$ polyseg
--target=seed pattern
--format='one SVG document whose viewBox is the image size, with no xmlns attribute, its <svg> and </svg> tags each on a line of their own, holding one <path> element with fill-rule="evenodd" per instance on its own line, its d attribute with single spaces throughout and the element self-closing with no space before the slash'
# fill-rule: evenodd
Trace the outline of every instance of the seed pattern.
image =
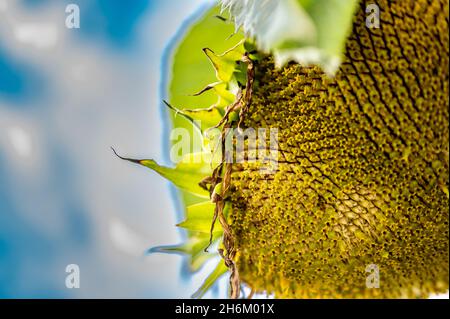
<svg viewBox="0 0 450 319">
<path fill-rule="evenodd" d="M 256 291 L 273 293 L 278 297 L 314 298 L 407 297 L 426 297 L 431 293 L 446 292 L 449 281 L 449 209 L 448 205 L 449 169 L 449 103 L 448 92 L 449 69 L 448 0 L 406 0 L 398 1 L 378 0 L 381 13 L 380 29 L 368 29 L 365 24 L 365 1 L 360 4 L 347 45 L 344 63 L 333 79 L 328 78 L 317 68 L 290 64 L 281 70 L 275 69 L 270 55 L 257 64 L 253 100 L 244 123 L 246 127 L 276 127 L 279 131 L 279 170 L 273 175 L 261 175 L 258 162 L 235 165 L 232 177 L 232 211 L 229 216 L 229 223 L 234 235 L 237 252 L 236 261 L 242 281 Z M 366 288 L 366 267 L 375 263 L 380 269 L 380 289 Z"/>
</svg>

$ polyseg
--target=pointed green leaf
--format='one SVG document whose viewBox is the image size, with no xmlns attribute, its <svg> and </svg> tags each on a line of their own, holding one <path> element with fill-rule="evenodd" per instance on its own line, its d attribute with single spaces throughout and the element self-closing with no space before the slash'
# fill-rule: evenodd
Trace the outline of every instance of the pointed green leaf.
<svg viewBox="0 0 450 319">
<path fill-rule="evenodd" d="M 177 164 L 175 168 L 170 168 L 158 165 L 154 160 L 143 160 L 139 161 L 140 164 L 152 169 L 182 189 L 204 198 L 209 198 L 209 193 L 198 185 L 203 178 L 212 174 L 208 159 L 210 155 L 203 153 L 193 153 L 187 155 Z"/>
<path fill-rule="evenodd" d="M 147 251 L 147 254 L 160 253 L 176 254 L 187 255 L 189 258 L 189 270 L 192 272 L 196 272 L 203 266 L 205 262 L 218 255 L 217 253 L 211 252 L 205 252 L 204 249 L 208 246 L 209 242 L 209 234 L 203 233 L 189 233 L 187 239 L 184 243 L 177 245 L 170 245 L 153 247 Z M 221 235 L 220 233 L 213 233 L 213 243 L 217 242 Z"/>
<path fill-rule="evenodd" d="M 204 48 L 203 50 L 211 62 L 216 72 L 216 77 L 221 81 L 226 83 L 230 81 L 238 65 L 236 61 L 240 61 L 242 57 L 245 52 L 244 45 L 244 41 L 242 40 L 235 46 L 229 50 L 217 56 L 212 50 L 208 48 Z"/>
<path fill-rule="evenodd" d="M 190 233 L 187 240 L 181 244 L 175 245 L 169 245 L 159 246 L 153 247 L 148 250 L 148 254 L 157 253 L 170 253 L 191 255 L 195 255 L 204 250 L 207 244 L 207 239 L 210 240 L 204 234 L 198 233 Z"/>
<path fill-rule="evenodd" d="M 223 116 L 224 111 L 220 108 L 215 106 L 205 109 L 179 109 L 169 104 L 168 102 L 164 101 L 165 104 L 177 114 L 179 114 L 184 117 L 199 129 L 203 132 L 209 128 L 214 126 L 219 123 Z M 200 128 L 198 124 L 198 123 L 200 123 Z"/>
<path fill-rule="evenodd" d="M 202 50 L 203 48 L 208 47 L 217 52 L 223 52 L 238 43 L 243 39 L 243 34 L 239 33 L 232 35 L 235 31 L 233 24 L 225 22 L 217 18 L 220 13 L 220 6 L 214 6 L 206 10 L 203 16 L 194 21 L 190 27 L 186 29 L 184 37 L 180 41 L 175 48 L 171 56 L 172 65 L 168 70 L 167 75 L 169 79 L 167 90 L 168 101 L 173 105 L 181 105 L 185 108 L 191 109 L 196 108 L 207 108 L 213 105 L 220 107 L 224 107 L 228 105 L 218 93 L 214 90 L 209 90 L 198 96 L 193 96 L 192 93 L 198 91 L 199 86 L 217 81 L 214 72 L 211 68 L 211 63 Z M 176 117 L 175 113 L 171 112 L 169 127 L 192 129 L 192 124 L 184 118 L 180 116 Z M 183 204 L 187 205 L 203 201 L 205 199 L 195 197 L 190 193 L 181 190 L 180 194 Z M 235 92 L 236 88 L 226 87 L 231 92 Z M 194 130 L 192 134 L 199 134 L 198 130 Z M 225 12 L 222 17 L 229 18 Z"/>
<path fill-rule="evenodd" d="M 181 105 L 185 108 L 206 108 L 216 103 L 217 97 L 213 91 L 211 90 L 200 96 L 192 96 L 192 92 L 197 92 L 201 86 L 210 83 L 216 82 L 217 78 L 211 68 L 211 63 L 202 50 L 205 47 L 211 48 L 213 51 L 221 53 L 236 45 L 243 39 L 243 35 L 240 33 L 233 35 L 234 31 L 233 24 L 219 20 L 216 16 L 220 14 L 220 9 L 217 5 L 207 10 L 205 14 L 192 23 L 186 30 L 184 36 L 174 50 L 171 59 L 173 62 L 168 72 L 170 80 L 168 84 L 168 96 L 169 102 L 173 105 Z M 183 126 L 181 121 L 174 120 L 172 124 L 176 127 Z M 226 12 L 223 16 L 228 19 Z"/>
<path fill-rule="evenodd" d="M 211 225 L 214 213 L 215 208 L 215 204 L 211 203 L 211 201 L 207 201 L 202 203 L 191 205 L 187 207 L 187 219 L 176 226 L 182 227 L 189 230 L 194 231 L 205 233 L 210 233 Z M 216 225 L 213 232 L 222 232 L 222 229 Z"/>
<path fill-rule="evenodd" d="M 195 94 L 194 95 L 194 96 L 198 96 L 212 89 L 213 89 L 218 96 L 219 98 L 218 102 L 213 106 L 215 106 L 220 108 L 220 110 L 224 110 L 225 107 L 232 103 L 235 99 L 235 93 L 233 93 L 234 89 L 229 83 L 218 81 L 220 82 L 215 82 L 208 85 L 199 92 Z M 224 114 L 224 111 L 221 111 L 222 115 Z"/>
<path fill-rule="evenodd" d="M 172 105 L 183 106 L 183 111 L 187 109 L 206 108 L 213 106 L 223 109 L 234 101 L 238 87 L 236 77 L 236 70 L 229 70 L 232 72 L 230 81 L 226 83 L 217 80 L 211 68 L 211 61 L 205 57 L 202 48 L 208 47 L 217 52 L 223 52 L 243 39 L 243 35 L 239 33 L 230 37 L 234 32 L 234 25 L 226 23 L 216 18 L 220 11 L 219 7 L 214 7 L 198 20 L 187 30 L 184 37 L 175 49 L 171 58 L 173 62 L 172 67 L 169 71 L 168 99 Z M 188 230 L 186 243 L 180 246 L 160 249 L 162 251 L 182 253 L 189 256 L 189 266 L 192 271 L 198 270 L 206 261 L 217 254 L 203 252 L 209 243 L 210 233 Z M 185 116 L 176 116 L 176 112 L 171 112 L 170 116 L 172 127 L 192 130 L 192 121 L 186 121 Z M 203 202 L 204 198 L 197 197 L 186 191 L 181 190 L 180 194 L 185 205 Z M 206 144 L 205 150 L 215 159 L 221 158 L 213 152 L 215 143 L 212 139 L 206 138 L 202 141 Z M 201 95 L 192 96 L 192 92 L 199 90 L 199 84 L 213 83 L 212 87 L 207 87 Z M 222 232 L 213 232 L 213 244 L 217 245 L 217 243 L 222 236 Z M 193 113 L 184 112 L 186 114 L 194 119 Z M 198 130 L 193 130 L 193 134 L 198 134 Z M 209 165 L 210 170 L 215 162 Z M 207 225 L 211 226 L 211 218 Z M 235 56 L 236 61 L 241 58 Z"/>
<path fill-rule="evenodd" d="M 199 184 L 206 176 L 210 176 L 212 174 L 211 163 L 211 154 L 204 152 L 193 153 L 185 155 L 179 163 L 173 168 L 162 166 L 152 159 L 141 159 L 141 160 L 122 157 L 113 149 L 114 153 L 120 158 L 134 163 L 142 165 L 151 169 L 170 181 L 178 187 L 197 196 L 205 198 L 209 198 L 209 193 L 204 189 L 199 186 Z"/>
<path fill-rule="evenodd" d="M 196 298 L 197 299 L 202 298 L 205 294 L 217 281 L 220 277 L 228 271 L 228 269 L 224 263 L 221 259 L 218 264 L 211 274 L 206 278 L 204 282 L 201 286 L 192 296 L 192 298 Z"/>
</svg>

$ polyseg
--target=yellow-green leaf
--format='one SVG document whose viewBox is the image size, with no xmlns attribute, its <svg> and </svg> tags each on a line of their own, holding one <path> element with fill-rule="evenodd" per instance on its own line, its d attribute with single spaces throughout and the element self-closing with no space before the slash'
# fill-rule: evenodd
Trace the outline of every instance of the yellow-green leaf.
<svg viewBox="0 0 450 319">
<path fill-rule="evenodd" d="M 184 34 L 174 48 L 170 56 L 171 65 L 167 70 L 168 83 L 167 84 L 167 97 L 169 102 L 173 105 L 181 106 L 185 109 L 202 108 L 207 108 L 213 105 L 220 107 L 228 105 L 222 96 L 217 91 L 219 87 L 213 90 L 209 90 L 198 96 L 194 96 L 193 93 L 197 92 L 206 84 L 218 81 L 211 67 L 211 63 L 202 50 L 206 47 L 210 48 L 216 52 L 223 52 L 235 45 L 243 39 L 243 33 L 234 34 L 235 30 L 233 25 L 216 18 L 220 13 L 220 6 L 211 6 L 197 19 L 187 28 L 183 30 Z M 180 116 L 176 116 L 172 111 L 169 115 L 169 128 L 185 128 L 192 131 L 192 123 Z M 180 195 L 182 203 L 186 205 L 203 201 L 204 199 L 192 196 L 189 192 L 181 191 Z M 193 133 L 197 139 L 199 133 L 198 130 L 194 130 Z M 226 87 L 225 89 L 233 93 L 233 88 Z M 227 19 L 226 12 L 223 16 Z M 223 90 L 222 85 L 219 90 Z M 233 97 L 228 97 L 229 101 Z"/>
<path fill-rule="evenodd" d="M 204 48 L 203 50 L 211 62 L 216 72 L 216 77 L 221 81 L 226 83 L 230 81 L 236 69 L 237 65 L 237 61 L 240 61 L 242 57 L 245 52 L 244 46 L 244 42 L 242 39 L 239 43 L 232 48 L 219 55 L 215 54 L 212 50 L 208 48 Z"/>
<path fill-rule="evenodd" d="M 185 108 L 206 108 L 217 102 L 217 95 L 211 90 L 200 96 L 193 96 L 192 94 L 199 91 L 204 85 L 217 81 L 214 72 L 211 68 L 211 63 L 201 49 L 208 47 L 214 51 L 221 53 L 234 46 L 243 39 L 243 35 L 240 33 L 233 35 L 234 31 L 234 26 L 217 18 L 220 13 L 220 8 L 217 6 L 213 6 L 197 19 L 189 27 L 184 30 L 184 35 L 173 51 L 170 57 L 172 64 L 168 71 L 169 82 L 167 87 L 169 102 L 173 105 L 181 105 Z M 174 127 L 184 126 L 184 122 L 178 121 L 172 117 Z M 224 17 L 228 18 L 225 13 Z"/>
<path fill-rule="evenodd" d="M 212 89 L 213 89 L 218 96 L 219 97 L 218 101 L 214 105 L 215 107 L 219 107 L 220 110 L 224 110 L 224 108 L 230 104 L 235 100 L 235 96 L 236 90 L 232 83 L 228 83 L 219 81 L 209 84 L 199 92 L 193 95 L 198 96 Z"/>
<path fill-rule="evenodd" d="M 203 132 L 209 128 L 214 126 L 219 123 L 223 116 L 223 109 L 215 106 L 209 108 L 203 109 L 179 109 L 169 104 L 168 102 L 164 101 L 167 106 L 177 114 L 179 114 L 184 117 L 194 125 L 202 132 Z"/>
<path fill-rule="evenodd" d="M 182 227 L 189 230 L 194 231 L 205 233 L 210 233 L 211 225 L 214 213 L 215 205 L 209 201 L 205 201 L 205 202 L 188 206 L 187 209 L 187 218 L 176 226 Z M 213 232 L 222 232 L 221 227 L 215 227 Z"/>
<path fill-rule="evenodd" d="M 198 152 L 185 155 L 175 168 L 166 167 L 158 164 L 153 159 L 136 159 L 126 158 L 118 155 L 113 148 L 114 153 L 120 158 L 149 168 L 153 170 L 171 182 L 178 187 L 197 196 L 205 198 L 209 198 L 209 192 L 199 186 L 199 184 L 206 176 L 210 176 L 212 174 L 211 163 L 211 154 Z"/>
<path fill-rule="evenodd" d="M 218 255 L 217 253 L 205 252 L 205 248 L 209 245 L 209 234 L 203 233 L 194 233 L 192 232 L 188 234 L 188 237 L 184 243 L 177 245 L 170 245 L 153 247 L 147 251 L 147 254 L 158 253 L 179 254 L 188 256 L 189 260 L 188 264 L 190 272 L 196 272 L 203 266 L 205 262 L 214 257 Z M 221 233 L 213 233 L 213 243 L 217 242 L 217 240 L 221 237 Z"/>
</svg>

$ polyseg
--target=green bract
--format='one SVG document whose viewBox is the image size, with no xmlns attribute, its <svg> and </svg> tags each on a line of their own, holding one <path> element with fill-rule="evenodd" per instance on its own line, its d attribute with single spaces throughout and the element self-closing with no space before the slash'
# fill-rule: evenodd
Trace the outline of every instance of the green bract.
<svg viewBox="0 0 450 319">
<path fill-rule="evenodd" d="M 220 158 L 218 154 L 221 150 L 217 145 L 217 136 L 209 136 L 208 131 L 216 126 L 221 127 L 220 122 L 225 114 L 225 108 L 234 101 L 240 86 L 247 81 L 245 70 L 238 62 L 250 44 L 244 42 L 242 34 L 234 34 L 234 26 L 217 18 L 221 8 L 215 7 L 206 12 L 203 17 L 192 25 L 173 53 L 170 83 L 168 88 L 169 101 L 164 101 L 168 109 L 173 128 L 186 129 L 190 132 L 191 141 L 199 138 L 201 142 L 197 148 L 182 144 L 190 141 L 173 141 L 178 148 L 189 147 L 192 152 L 181 159 L 174 168 L 160 166 L 153 160 L 140 160 L 121 158 L 148 167 L 172 182 L 178 189 L 185 211 L 185 219 L 177 225 L 187 231 L 187 240 L 179 245 L 150 248 L 149 253 L 180 253 L 189 257 L 189 269 L 194 272 L 200 269 L 207 260 L 218 255 L 205 250 L 212 243 L 216 243 L 223 237 L 223 230 L 219 222 L 211 229 L 215 205 L 210 199 L 211 194 L 201 184 L 202 180 L 210 176 L 219 163 Z M 216 267 L 203 284 L 193 295 L 194 298 L 201 298 L 228 269 L 221 259 Z M 224 214 L 226 217 L 230 204 L 225 204 Z M 211 192 L 218 191 L 219 185 Z M 198 88 L 203 83 L 203 88 Z"/>
</svg>

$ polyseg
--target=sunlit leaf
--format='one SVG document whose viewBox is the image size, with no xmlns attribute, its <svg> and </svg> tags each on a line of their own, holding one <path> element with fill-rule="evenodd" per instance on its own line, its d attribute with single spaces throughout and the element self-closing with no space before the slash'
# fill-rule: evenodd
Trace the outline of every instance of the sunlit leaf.
<svg viewBox="0 0 450 319">
<path fill-rule="evenodd" d="M 211 252 L 204 252 L 205 248 L 208 246 L 210 237 L 209 238 L 209 234 L 203 233 L 189 233 L 188 237 L 184 243 L 177 245 L 169 245 L 153 247 L 147 251 L 147 254 L 160 253 L 176 254 L 185 255 L 189 257 L 188 267 L 191 272 L 195 272 L 199 270 L 208 260 L 218 255 L 217 253 Z M 218 232 L 213 234 L 213 243 L 217 242 L 220 237 L 221 237 L 221 233 Z"/>
<path fill-rule="evenodd" d="M 220 82 L 215 82 L 208 85 L 200 91 L 198 93 L 194 94 L 194 96 L 198 96 L 208 91 L 213 89 L 219 98 L 218 102 L 215 103 L 214 106 L 219 108 L 219 110 L 223 110 L 227 106 L 233 102 L 235 98 L 235 93 L 232 93 L 235 91 L 234 87 L 232 83 L 227 83 L 219 81 Z M 221 111 L 222 115 L 225 112 Z"/>
<path fill-rule="evenodd" d="M 216 77 L 221 81 L 226 83 L 230 81 L 236 69 L 237 65 L 237 61 L 241 60 L 242 57 L 245 52 L 244 46 L 244 42 L 242 39 L 237 45 L 230 49 L 219 55 L 215 54 L 212 50 L 208 48 L 204 48 L 203 50 L 211 62 L 216 72 Z"/>
<path fill-rule="evenodd" d="M 182 158 L 182 160 L 177 164 L 175 168 L 172 168 L 159 165 L 153 159 L 136 159 L 126 158 L 118 155 L 113 148 L 114 153 L 120 158 L 149 168 L 153 170 L 171 182 L 178 187 L 197 196 L 205 198 L 209 198 L 209 193 L 204 189 L 199 186 L 199 182 L 212 174 L 211 164 L 211 155 L 207 153 L 194 153 L 188 154 Z"/>
<path fill-rule="evenodd" d="M 220 8 L 214 5 L 188 27 L 179 43 L 175 47 L 171 56 L 172 65 L 169 71 L 168 96 L 168 101 L 173 105 L 183 106 L 183 108 L 207 108 L 216 103 L 217 99 L 216 93 L 212 90 L 206 92 L 199 96 L 193 96 L 193 94 L 199 91 L 209 83 L 213 83 L 218 81 L 211 66 L 211 63 L 202 50 L 205 48 L 209 48 L 215 52 L 222 53 L 233 47 L 243 39 L 243 35 L 240 33 L 233 35 L 234 31 L 234 27 L 232 23 L 225 22 L 217 18 L 220 12 Z M 173 120 L 173 126 L 179 127 L 184 125 L 183 121 Z"/>
<path fill-rule="evenodd" d="M 217 18 L 220 12 L 220 8 L 217 5 L 207 10 L 186 29 L 185 33 L 170 55 L 171 67 L 168 71 L 168 75 L 169 79 L 167 91 L 169 104 L 177 106 L 181 106 L 185 109 L 208 108 L 214 105 L 221 107 L 225 107 L 234 98 L 226 93 L 220 94 L 216 90 L 226 90 L 233 92 L 236 88 L 227 87 L 225 84 L 214 88 L 214 90 L 207 90 L 203 94 L 196 96 L 193 94 L 209 83 L 217 82 L 217 78 L 212 70 L 211 63 L 202 50 L 207 47 L 211 49 L 215 52 L 223 52 L 234 46 L 244 38 L 241 33 L 234 34 L 234 25 Z M 176 116 L 176 112 L 170 112 L 170 127 L 192 129 L 192 123 L 181 116 Z M 185 191 L 180 192 L 181 201 L 186 205 L 203 201 L 203 198 L 196 197 Z M 199 134 L 196 129 L 192 134 Z M 228 18 L 225 13 L 224 18 Z"/>
<path fill-rule="evenodd" d="M 214 126 L 219 123 L 224 114 L 223 110 L 218 107 L 214 106 L 206 109 L 179 109 L 169 104 L 168 102 L 164 101 L 166 105 L 176 113 L 184 117 L 194 125 L 202 132 L 203 132 L 209 128 Z"/>
<path fill-rule="evenodd" d="M 177 225 L 184 228 L 189 230 L 194 231 L 205 233 L 210 233 L 211 225 L 214 212 L 215 206 L 211 201 L 207 201 L 202 203 L 191 205 L 187 207 L 187 216 L 185 220 Z M 216 232 L 222 232 L 222 229 L 219 227 L 215 227 L 214 230 Z"/>
</svg>

